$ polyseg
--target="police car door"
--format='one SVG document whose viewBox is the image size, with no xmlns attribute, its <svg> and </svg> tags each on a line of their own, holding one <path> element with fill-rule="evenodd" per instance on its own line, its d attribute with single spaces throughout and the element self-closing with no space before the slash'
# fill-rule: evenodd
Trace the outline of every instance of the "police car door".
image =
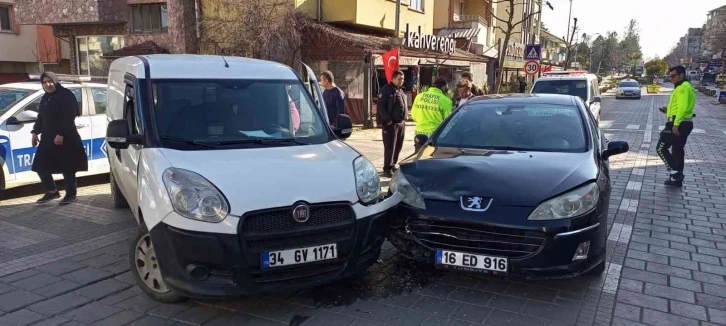
<svg viewBox="0 0 726 326">
<path fill-rule="evenodd" d="M 75 122 L 76 128 L 80 135 L 86 152 L 87 157 L 90 161 L 92 145 L 91 141 L 93 137 L 92 127 L 89 108 L 89 100 L 86 91 L 87 87 L 78 85 L 69 85 L 68 87 L 74 95 L 78 102 L 78 106 L 81 110 L 81 115 L 76 117 Z M 89 165 L 89 171 L 91 166 Z"/>
<path fill-rule="evenodd" d="M 30 97 L 31 100 L 15 111 L 10 119 L 6 120 L 4 128 L 7 133 L 8 140 L 7 146 L 10 153 L 7 154 L 8 158 L 6 163 L 11 177 L 8 181 L 15 181 L 15 183 L 26 183 L 39 181 L 36 174 L 31 171 L 33 158 L 35 153 L 35 149 L 32 145 L 31 138 L 32 140 L 31 132 L 37 117 L 40 102 L 44 92 L 38 91 Z"/>
<path fill-rule="evenodd" d="M 89 158 L 89 168 L 97 172 L 104 173 L 108 172 L 109 164 L 107 157 L 105 142 L 105 136 L 107 124 L 106 110 L 107 100 L 107 86 L 89 86 L 86 91 L 89 107 L 89 118 L 91 125 L 91 130 Z"/>
<path fill-rule="evenodd" d="M 328 125 L 331 123 L 328 120 L 327 108 L 326 108 L 322 94 L 323 94 L 315 74 L 311 68 L 307 64 L 302 63 L 305 68 L 304 72 L 303 70 L 302 80 L 319 109 L 323 117 Z"/>
</svg>

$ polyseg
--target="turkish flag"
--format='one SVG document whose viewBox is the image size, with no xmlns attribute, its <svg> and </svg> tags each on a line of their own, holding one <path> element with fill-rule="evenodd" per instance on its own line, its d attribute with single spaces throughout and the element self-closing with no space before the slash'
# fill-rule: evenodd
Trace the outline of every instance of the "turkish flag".
<svg viewBox="0 0 726 326">
<path fill-rule="evenodd" d="M 395 48 L 383 54 L 382 59 L 385 71 L 387 82 L 391 81 L 394 71 L 399 69 L 399 48 Z"/>
</svg>

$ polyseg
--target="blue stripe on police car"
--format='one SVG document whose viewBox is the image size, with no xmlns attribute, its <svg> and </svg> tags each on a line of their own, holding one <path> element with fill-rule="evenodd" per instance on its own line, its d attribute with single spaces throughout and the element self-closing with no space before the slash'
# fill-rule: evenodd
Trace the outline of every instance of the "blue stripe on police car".
<svg viewBox="0 0 726 326">
<path fill-rule="evenodd" d="M 35 155 L 36 149 L 35 147 L 30 147 L 10 150 L 9 140 L 7 146 L 6 153 L 11 153 L 13 154 L 5 154 L 9 157 L 11 155 L 13 164 L 8 164 L 8 169 L 10 174 L 25 172 L 31 170 L 33 161 Z M 82 140 L 86 151 L 87 157 L 89 160 L 106 159 L 105 138 L 100 138 Z M 3 143 L 3 147 L 7 145 Z"/>
</svg>

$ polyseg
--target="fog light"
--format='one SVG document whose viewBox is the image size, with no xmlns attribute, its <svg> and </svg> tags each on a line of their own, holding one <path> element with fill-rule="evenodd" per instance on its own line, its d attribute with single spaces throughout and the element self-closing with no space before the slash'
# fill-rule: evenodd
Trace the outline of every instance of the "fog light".
<svg viewBox="0 0 726 326">
<path fill-rule="evenodd" d="M 588 241 L 580 243 L 572 260 L 574 261 L 587 259 L 588 254 L 590 245 L 590 241 Z"/>
<path fill-rule="evenodd" d="M 191 264 L 186 267 L 187 271 L 192 278 L 197 281 L 202 281 L 206 280 L 209 276 L 209 270 L 204 266 L 195 264 Z"/>
</svg>

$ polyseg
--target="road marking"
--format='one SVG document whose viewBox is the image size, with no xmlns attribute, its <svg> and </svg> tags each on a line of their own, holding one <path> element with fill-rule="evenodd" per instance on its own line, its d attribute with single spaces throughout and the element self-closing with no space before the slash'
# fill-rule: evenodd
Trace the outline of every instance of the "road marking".
<svg viewBox="0 0 726 326">
<path fill-rule="evenodd" d="M 652 140 L 652 131 L 653 115 L 652 110 L 653 112 L 654 101 L 655 97 L 651 97 L 650 106 L 649 106 L 647 122 L 645 127 L 645 131 L 643 141 L 643 143 L 650 143 Z"/>
<path fill-rule="evenodd" d="M 638 200 L 630 199 L 623 199 L 619 208 L 619 210 L 622 210 L 632 212 L 637 212 L 638 204 Z"/>
<path fill-rule="evenodd" d="M 608 241 L 614 241 L 624 243 L 628 243 L 630 239 L 632 232 L 632 226 L 619 223 L 614 223 L 609 234 Z"/>
<path fill-rule="evenodd" d="M 626 129 L 639 129 L 640 127 L 641 126 L 636 124 L 634 125 L 628 125 L 627 124 Z"/>
<path fill-rule="evenodd" d="M 603 287 L 603 292 L 611 294 L 616 294 L 622 269 L 622 265 L 613 263 L 606 263 L 606 273 L 607 273 Z"/>
<path fill-rule="evenodd" d="M 650 146 L 650 144 L 644 143 L 645 144 L 641 144 L 641 147 L 645 148 L 649 148 Z"/>
<path fill-rule="evenodd" d="M 694 129 L 693 128 L 692 133 L 695 133 L 702 134 L 707 132 L 703 129 Z"/>
<path fill-rule="evenodd" d="M 643 183 L 634 181 L 629 181 L 626 187 L 626 190 L 633 190 L 640 191 Z"/>
</svg>

